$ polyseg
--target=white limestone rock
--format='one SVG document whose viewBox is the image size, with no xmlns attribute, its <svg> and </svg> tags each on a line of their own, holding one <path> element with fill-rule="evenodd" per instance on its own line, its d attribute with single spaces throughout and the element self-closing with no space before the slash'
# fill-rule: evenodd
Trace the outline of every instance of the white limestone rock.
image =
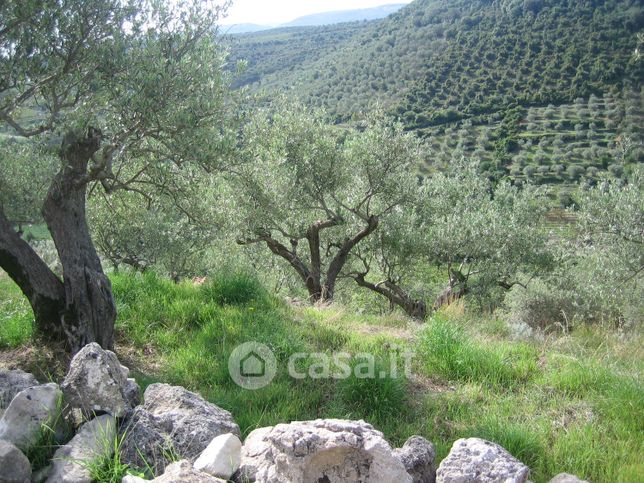
<svg viewBox="0 0 644 483">
<path fill-rule="evenodd" d="M 0 440 L 0 481 L 6 483 L 28 483 L 31 481 L 32 469 L 29 461 L 25 455 L 14 445 L 6 441 Z"/>
<path fill-rule="evenodd" d="M 28 449 L 37 442 L 44 424 L 52 424 L 59 419 L 61 410 L 60 402 L 62 395 L 58 385 L 53 383 L 30 387 L 18 393 L 13 399 L 0 420 L 0 439 L 10 442 L 23 451 Z"/>
<path fill-rule="evenodd" d="M 262 483 L 279 483 L 321 481 L 332 483 L 412 483 L 412 479 L 402 462 L 396 455 L 381 433 L 363 421 L 354 421 L 328 419 L 303 422 L 296 422 L 255 430 L 247 438 L 242 449 L 242 461 L 237 480 L 247 480 Z"/>
<path fill-rule="evenodd" d="M 79 431 L 69 443 L 59 448 L 54 454 L 51 471 L 48 476 L 47 483 L 91 483 L 92 481 L 88 464 L 112 455 L 114 450 L 114 441 L 117 434 L 115 417 L 105 413 L 82 425 Z"/>
<path fill-rule="evenodd" d="M 528 467 L 519 461 L 503 448 L 497 444 L 478 438 L 458 439 L 453 445 L 449 454 L 441 463 L 437 471 L 436 483 L 523 483 L 528 481 L 530 471 Z"/>
<path fill-rule="evenodd" d="M 61 387 L 65 396 L 65 402 L 72 408 L 79 408 L 87 419 L 97 414 L 107 413 L 117 417 L 123 417 L 132 407 L 129 396 L 127 377 L 129 371 L 123 369 L 116 356 L 113 352 L 104 350 L 96 342 L 87 345 L 76 354 L 70 364 L 70 368 Z"/>
<path fill-rule="evenodd" d="M 194 464 L 195 469 L 226 480 L 230 479 L 233 474 L 238 470 L 241 462 L 241 451 L 242 445 L 240 439 L 231 433 L 215 437 L 197 459 Z"/>
</svg>

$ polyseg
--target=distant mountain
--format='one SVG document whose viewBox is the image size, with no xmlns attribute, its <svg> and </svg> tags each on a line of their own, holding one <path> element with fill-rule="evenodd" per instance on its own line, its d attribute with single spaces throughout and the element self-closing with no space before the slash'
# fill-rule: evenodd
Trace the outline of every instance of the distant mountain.
<svg viewBox="0 0 644 483">
<path fill-rule="evenodd" d="M 336 24 L 338 23 L 382 19 L 402 8 L 407 4 L 389 4 L 377 7 L 362 9 L 328 12 L 309 15 L 300 17 L 280 26 L 287 27 L 316 26 Z"/>
<path fill-rule="evenodd" d="M 241 23 L 243 24 L 225 25 L 220 26 L 220 30 L 222 34 L 226 35 L 231 34 L 237 34 L 257 32 L 273 28 L 272 26 L 255 24 L 249 23 Z"/>
<path fill-rule="evenodd" d="M 396 12 L 407 4 L 388 4 L 377 7 L 361 9 L 326 12 L 319 13 L 300 17 L 290 22 L 278 25 L 263 25 L 248 23 L 229 25 L 221 25 L 221 31 L 224 34 L 240 34 L 264 31 L 276 28 L 293 27 L 321 26 L 349 22 L 367 21 L 381 19 Z"/>
</svg>

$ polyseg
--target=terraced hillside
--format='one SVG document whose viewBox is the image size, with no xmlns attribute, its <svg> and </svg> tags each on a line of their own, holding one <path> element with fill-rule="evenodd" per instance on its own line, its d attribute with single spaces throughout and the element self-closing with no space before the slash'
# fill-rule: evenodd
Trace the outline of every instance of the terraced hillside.
<svg viewBox="0 0 644 483">
<path fill-rule="evenodd" d="M 483 171 L 497 172 L 500 177 L 509 176 L 513 179 L 533 182 L 539 184 L 567 184 L 582 181 L 593 183 L 605 176 L 621 178 L 632 163 L 644 162 L 644 136 L 641 129 L 644 124 L 644 93 L 640 91 L 626 90 L 617 96 L 608 93 L 600 97 L 593 95 L 586 99 L 580 98 L 573 103 L 511 110 L 504 115 L 486 116 L 420 130 L 428 138 L 433 154 L 421 171 L 425 173 L 444 167 L 456 157 L 463 156 L 480 160 Z"/>
<path fill-rule="evenodd" d="M 569 103 L 580 97 L 620 91 L 630 82 L 638 89 L 644 74 L 642 60 L 635 53 L 643 38 L 644 10 L 638 0 L 418 0 L 382 21 L 300 30 L 248 35 L 233 45 L 233 58 L 249 60 L 249 71 L 238 82 L 256 89 L 285 90 L 311 104 L 325 106 L 335 117 L 346 120 L 371 108 L 377 102 L 392 109 L 412 128 L 422 128 L 504 110 L 517 104 L 524 107 Z"/>
</svg>

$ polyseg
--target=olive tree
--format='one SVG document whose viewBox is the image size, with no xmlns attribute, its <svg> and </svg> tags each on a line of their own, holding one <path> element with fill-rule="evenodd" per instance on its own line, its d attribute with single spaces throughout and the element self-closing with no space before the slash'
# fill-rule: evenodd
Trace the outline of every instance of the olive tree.
<svg viewBox="0 0 644 483">
<path fill-rule="evenodd" d="M 396 231 L 379 238 L 380 246 L 363 260 L 364 270 L 356 280 L 358 284 L 376 291 L 401 307 L 411 316 L 425 318 L 428 303 L 411 295 L 407 288 L 410 273 L 421 263 L 432 264 L 444 270 L 448 284 L 433 303 L 434 309 L 458 299 L 470 291 L 474 279 L 479 290 L 487 291 L 493 288 L 509 289 L 516 285 L 526 285 L 535 274 L 548 268 L 551 260 L 547 244 L 547 235 L 541 227 L 541 218 L 545 205 L 533 187 L 518 188 L 506 183 L 493 187 L 488 180 L 478 174 L 476 164 L 463 161 L 453 163 L 447 172 L 435 174 L 420 187 L 413 210 L 399 217 Z M 372 266 L 379 267 L 378 273 L 385 273 L 387 281 L 364 283 Z"/>
<path fill-rule="evenodd" d="M 222 8 L 208 1 L 170 2 L 139 0 L 10 0 L 0 3 L 0 127 L 35 144 L 58 144 L 58 172 L 51 178 L 40 210 L 58 251 L 63 270 L 62 280 L 54 274 L 19 235 L 3 206 L 0 212 L 0 267 L 6 271 L 30 301 L 38 329 L 49 337 L 65 340 L 73 353 L 92 340 L 111 348 L 116 311 L 109 280 L 104 274 L 91 237 L 86 214 L 86 201 L 88 189 L 146 191 L 172 189 L 171 177 L 191 163 L 207 165 L 212 169 L 222 149 L 230 144 L 226 137 L 227 81 L 221 70 L 225 58 L 213 35 Z M 8 156 L 5 145 L 0 146 L 0 158 Z"/>
<path fill-rule="evenodd" d="M 180 186 L 174 198 L 158 193 L 152 197 L 129 191 L 121 191 L 110 195 L 99 193 L 90 198 L 88 214 L 93 239 L 100 254 L 117 270 L 122 266 L 127 266 L 141 272 L 151 269 L 164 274 L 177 281 L 185 277 L 202 275 L 209 269 L 206 254 L 218 233 L 219 224 L 209 216 L 212 212 L 208 206 L 217 202 L 206 189 L 194 190 L 202 181 L 191 176 L 184 183 L 195 182 L 188 186 Z"/>
<path fill-rule="evenodd" d="M 297 274 L 312 301 L 332 301 L 339 278 L 346 276 L 356 250 L 378 231 L 385 229 L 398 208 L 407 205 L 417 189 L 417 181 L 412 171 L 420 164 L 422 151 L 420 143 L 415 136 L 403 132 L 401 125 L 388 123 L 376 115 L 355 128 L 340 128 L 330 124 L 322 111 L 311 112 L 298 105 L 286 107 L 279 103 L 275 108 L 258 113 L 246 128 L 244 134 L 245 162 L 232 179 L 231 185 L 234 221 L 238 234 L 238 243 L 243 245 L 262 244 L 273 254 L 283 259 Z"/>
<path fill-rule="evenodd" d="M 637 166 L 625 184 L 614 182 L 605 182 L 577 195 L 579 231 L 573 247 L 573 268 L 579 267 L 582 269 L 575 270 L 576 282 L 588 296 L 601 303 L 615 313 L 638 312 L 640 321 L 644 288 L 644 168 Z"/>
</svg>

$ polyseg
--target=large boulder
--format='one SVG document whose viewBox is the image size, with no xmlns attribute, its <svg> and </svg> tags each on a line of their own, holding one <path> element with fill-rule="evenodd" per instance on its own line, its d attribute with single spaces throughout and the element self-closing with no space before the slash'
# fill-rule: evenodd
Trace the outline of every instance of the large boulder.
<svg viewBox="0 0 644 483">
<path fill-rule="evenodd" d="M 402 448 L 394 450 L 395 454 L 403 463 L 408 473 L 412 478 L 413 483 L 434 483 L 436 478 L 436 469 L 434 464 L 436 453 L 434 445 L 424 438 L 420 436 L 412 436 L 407 440 Z"/>
<path fill-rule="evenodd" d="M 238 470 L 241 462 L 241 452 L 242 444 L 238 437 L 234 434 L 228 433 L 228 434 L 217 436 L 206 448 L 197 459 L 194 464 L 194 468 L 213 476 L 227 480 Z"/>
<path fill-rule="evenodd" d="M 453 445 L 449 454 L 441 463 L 437 471 L 436 483 L 522 483 L 528 481 L 530 471 L 528 467 L 519 461 L 499 445 L 479 438 L 458 439 Z"/>
<path fill-rule="evenodd" d="M 0 482 L 7 483 L 27 483 L 31 481 L 32 470 L 28 459 L 16 446 L 6 441 L 0 440 Z"/>
<path fill-rule="evenodd" d="M 549 483 L 589 483 L 585 480 L 582 480 L 576 476 L 566 473 L 561 473 L 552 478 Z"/>
<path fill-rule="evenodd" d="M 152 480 L 155 483 L 225 483 L 225 480 L 220 479 L 194 469 L 192 463 L 187 460 L 182 460 L 168 465 L 163 475 Z"/>
<path fill-rule="evenodd" d="M 135 408 L 127 422 L 122 428 L 124 439 L 121 449 L 121 460 L 137 468 L 145 469 L 149 466 L 157 474 L 161 474 L 172 457 L 179 457 L 193 461 L 201 454 L 215 437 L 229 433 L 239 436 L 241 431 L 230 413 L 206 401 L 198 395 L 180 387 L 163 384 L 152 384 L 146 390 L 144 396 L 144 404 Z"/>
<path fill-rule="evenodd" d="M 402 462 L 395 454 L 381 433 L 363 421 L 352 421 L 328 419 L 277 425 L 278 426 L 255 430 L 247 438 L 242 449 L 242 464 L 237 476 L 238 481 L 246 480 L 266 483 L 309 482 L 348 483 L 352 482 L 369 483 L 411 483 L 412 479 Z"/>
<path fill-rule="evenodd" d="M 47 479 L 48 483 L 92 483 L 89 465 L 113 454 L 114 450 L 114 442 L 117 434 L 115 417 L 105 414 L 95 418 L 81 426 L 78 432 L 70 442 L 56 450 L 53 458 L 51 470 Z"/>
<path fill-rule="evenodd" d="M 20 370 L 10 370 L 0 369 L 0 410 L 3 410 L 7 408 L 15 396 L 21 391 L 39 384 L 35 377 L 31 374 Z"/>
<path fill-rule="evenodd" d="M 80 409 L 85 418 L 89 419 L 95 415 L 107 413 L 117 417 L 122 417 L 132 408 L 127 378 L 129 371 L 121 365 L 113 352 L 104 350 L 96 343 L 90 343 L 78 352 L 71 361 L 70 368 L 61 387 L 65 397 L 66 404 L 72 409 Z"/>
<path fill-rule="evenodd" d="M 10 442 L 22 450 L 26 450 L 38 442 L 43 425 L 57 423 L 60 417 L 62 393 L 56 383 L 50 383 L 43 385 L 30 387 L 18 393 L 13 399 L 0 420 L 0 439 Z"/>
</svg>

